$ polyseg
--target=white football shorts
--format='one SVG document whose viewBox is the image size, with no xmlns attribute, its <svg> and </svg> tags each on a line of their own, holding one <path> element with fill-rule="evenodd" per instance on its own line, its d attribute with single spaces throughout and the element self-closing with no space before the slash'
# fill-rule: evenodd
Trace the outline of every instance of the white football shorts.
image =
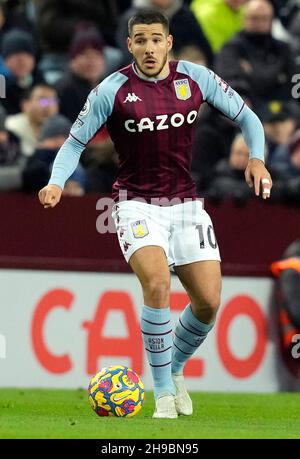
<svg viewBox="0 0 300 459">
<path fill-rule="evenodd" d="M 219 250 L 210 216 L 203 208 L 202 200 L 195 200 L 168 206 L 161 206 L 128 200 L 117 203 L 113 208 L 112 216 L 116 226 L 120 246 L 127 263 L 135 251 L 146 246 L 161 246 L 164 250 L 170 267 L 183 265 L 199 261 L 215 260 L 221 262 Z"/>
</svg>

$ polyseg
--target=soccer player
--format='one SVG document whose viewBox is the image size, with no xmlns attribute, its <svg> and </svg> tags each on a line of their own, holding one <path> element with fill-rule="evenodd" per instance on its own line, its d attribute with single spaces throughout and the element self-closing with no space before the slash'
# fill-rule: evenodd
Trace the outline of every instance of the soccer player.
<svg viewBox="0 0 300 459">
<path fill-rule="evenodd" d="M 71 130 L 70 135 L 56 157 L 49 183 L 39 193 L 40 202 L 46 208 L 52 208 L 59 202 L 65 182 L 75 169 L 83 149 L 105 123 L 119 155 L 119 170 L 113 188 L 113 197 L 116 203 L 112 210 L 120 245 L 125 258 L 141 283 L 144 302 L 141 317 L 141 330 L 154 382 L 155 410 L 153 418 L 176 418 L 179 414 L 192 415 L 192 402 L 186 390 L 183 377 L 183 368 L 186 362 L 202 343 L 213 326 L 220 301 L 221 280 L 219 251 L 210 217 L 203 208 L 201 200 L 197 199 L 195 185 L 190 175 L 191 153 L 197 114 L 201 104 L 207 101 L 239 125 L 250 150 L 250 157 L 245 173 L 247 184 L 265 199 L 269 197 L 272 184 L 271 177 L 264 164 L 264 132 L 259 119 L 245 104 L 239 95 L 219 77 L 205 67 L 184 61 L 169 61 L 168 54 L 173 45 L 167 18 L 159 12 L 146 11 L 138 13 L 129 20 L 128 48 L 133 57 L 133 64 L 110 75 L 92 91 Z M 182 313 L 176 325 L 173 340 L 169 306 L 170 284 L 170 266 L 172 266 L 188 294 L 190 301 Z"/>
</svg>

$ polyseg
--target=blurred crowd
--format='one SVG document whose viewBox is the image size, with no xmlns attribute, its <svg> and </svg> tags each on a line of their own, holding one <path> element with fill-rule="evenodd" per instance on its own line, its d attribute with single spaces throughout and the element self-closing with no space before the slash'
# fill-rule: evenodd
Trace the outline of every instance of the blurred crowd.
<svg viewBox="0 0 300 459">
<path fill-rule="evenodd" d="M 126 43 L 128 18 L 141 8 L 149 7 L 163 10 L 170 19 L 171 32 L 174 36 L 173 59 L 185 59 L 211 68 L 237 90 L 262 121 L 266 136 L 266 161 L 274 181 L 272 200 L 300 203 L 300 0 L 17 0 L 0 0 L 0 72 L 6 79 L 6 97 L 0 99 L 0 190 L 36 191 L 47 183 L 55 155 L 65 140 L 90 91 L 108 75 L 131 62 Z M 199 112 L 193 156 L 192 171 L 200 195 L 219 201 L 227 197 L 242 203 L 254 196 L 244 181 L 244 172 L 249 156 L 248 148 L 237 126 L 212 107 L 204 103 Z M 89 192 L 109 193 L 118 167 L 118 158 L 108 133 L 104 126 L 87 146 L 77 168 L 66 184 L 64 193 L 78 197 Z"/>
</svg>

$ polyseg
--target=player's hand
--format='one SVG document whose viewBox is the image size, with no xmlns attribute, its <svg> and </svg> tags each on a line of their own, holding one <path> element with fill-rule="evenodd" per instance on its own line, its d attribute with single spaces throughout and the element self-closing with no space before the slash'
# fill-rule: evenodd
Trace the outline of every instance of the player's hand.
<svg viewBox="0 0 300 459">
<path fill-rule="evenodd" d="M 59 202 L 61 198 L 62 193 L 62 189 L 57 185 L 47 185 L 39 191 L 38 195 L 40 203 L 45 207 L 43 208 L 52 208 L 56 206 Z"/>
<path fill-rule="evenodd" d="M 272 186 L 272 180 L 270 174 L 261 160 L 253 158 L 249 160 L 247 167 L 245 171 L 245 179 L 250 188 L 254 186 L 256 196 L 259 196 L 261 191 L 263 199 L 269 199 Z"/>
</svg>

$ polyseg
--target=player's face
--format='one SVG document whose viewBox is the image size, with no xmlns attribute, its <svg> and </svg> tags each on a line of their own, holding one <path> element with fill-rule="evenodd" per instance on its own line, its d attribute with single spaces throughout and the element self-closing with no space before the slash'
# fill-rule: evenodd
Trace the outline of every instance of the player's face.
<svg viewBox="0 0 300 459">
<path fill-rule="evenodd" d="M 162 24 L 152 24 L 148 25 L 144 24 L 133 25 L 132 35 L 128 40 L 128 50 L 132 53 L 136 65 L 139 72 L 148 77 L 164 78 L 168 75 L 169 69 L 168 54 L 172 47 L 173 40 L 171 35 L 167 35 Z"/>
</svg>

